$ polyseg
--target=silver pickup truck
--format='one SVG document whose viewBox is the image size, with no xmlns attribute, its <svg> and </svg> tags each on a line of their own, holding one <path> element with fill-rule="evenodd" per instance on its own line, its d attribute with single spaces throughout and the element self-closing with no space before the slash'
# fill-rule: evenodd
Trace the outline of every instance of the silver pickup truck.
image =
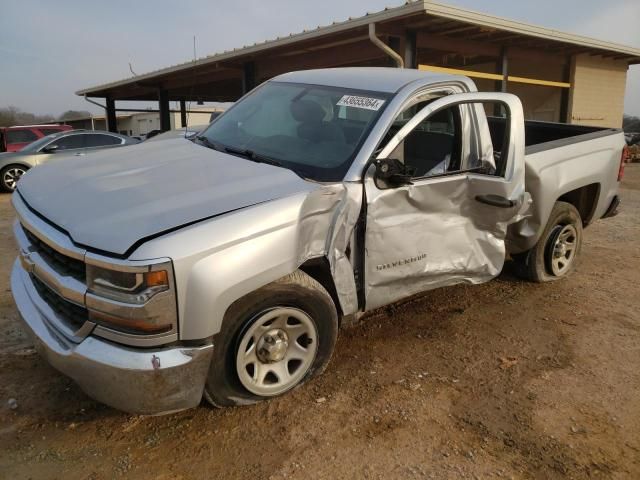
<svg viewBox="0 0 640 480">
<path fill-rule="evenodd" d="M 35 168 L 24 176 L 12 198 L 18 216 L 14 227 L 20 253 L 12 271 L 12 292 L 25 325 L 43 356 L 95 399 L 122 410 L 140 413 L 165 413 L 198 405 L 203 397 L 216 406 L 245 405 L 283 394 L 324 370 L 332 354 L 341 321 L 357 319 L 364 312 L 429 289 L 459 283 L 483 283 L 497 276 L 510 255 L 521 274 L 532 281 L 552 281 L 566 276 L 576 264 L 585 225 L 616 213 L 624 138 L 620 130 L 524 121 L 519 98 L 506 93 L 479 93 L 469 78 L 398 69 L 351 68 L 295 72 L 276 77 L 250 92 L 195 139 L 175 139 L 96 153 L 91 158 L 71 159 Z"/>
</svg>

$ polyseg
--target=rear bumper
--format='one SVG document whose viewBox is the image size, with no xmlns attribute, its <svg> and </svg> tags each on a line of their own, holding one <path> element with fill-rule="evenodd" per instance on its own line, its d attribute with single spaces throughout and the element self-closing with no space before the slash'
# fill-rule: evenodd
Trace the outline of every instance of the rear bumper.
<svg viewBox="0 0 640 480">
<path fill-rule="evenodd" d="M 212 344 L 196 347 L 178 347 L 147 349 L 137 349 L 126 347 L 90 336 L 77 343 L 72 342 L 56 330 L 54 319 L 49 318 L 47 305 L 40 298 L 27 273 L 16 260 L 11 277 L 11 289 L 26 331 L 33 339 L 37 350 L 54 368 L 71 378 L 92 398 L 123 411 L 142 414 L 161 414 L 197 406 L 201 400 L 213 349 Z"/>
<path fill-rule="evenodd" d="M 608 218 L 616 216 L 619 212 L 620 203 L 621 203 L 620 199 L 618 195 L 615 195 L 611 202 L 611 203 L 601 218 Z"/>
</svg>

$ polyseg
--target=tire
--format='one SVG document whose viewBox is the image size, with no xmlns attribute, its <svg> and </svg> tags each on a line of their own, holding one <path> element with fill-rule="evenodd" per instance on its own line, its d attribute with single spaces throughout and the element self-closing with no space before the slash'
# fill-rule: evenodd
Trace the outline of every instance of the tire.
<svg viewBox="0 0 640 480">
<path fill-rule="evenodd" d="M 529 251 L 511 256 L 515 260 L 516 274 L 522 278 L 535 282 L 546 282 L 555 281 L 565 277 L 574 270 L 581 249 L 583 232 L 582 219 L 577 209 L 571 204 L 564 202 L 556 202 L 552 210 L 547 224 L 537 244 Z"/>
<path fill-rule="evenodd" d="M 12 164 L 3 168 L 0 172 L 0 188 L 3 192 L 10 193 L 14 191 L 17 185 L 18 180 L 29 168 L 23 165 L 17 164 Z"/>
<path fill-rule="evenodd" d="M 252 293 L 233 303 L 225 315 L 220 333 L 214 337 L 214 352 L 204 391 L 204 397 L 213 405 L 219 407 L 251 404 L 281 395 L 301 385 L 314 375 L 321 374 L 328 364 L 335 346 L 338 328 L 338 315 L 331 296 L 321 284 L 303 272 L 297 271 Z"/>
</svg>

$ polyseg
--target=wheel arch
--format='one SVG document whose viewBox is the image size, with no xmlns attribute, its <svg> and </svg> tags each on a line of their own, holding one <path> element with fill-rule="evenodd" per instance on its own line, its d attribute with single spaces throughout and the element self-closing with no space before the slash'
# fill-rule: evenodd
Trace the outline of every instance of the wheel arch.
<svg viewBox="0 0 640 480">
<path fill-rule="evenodd" d="M 259 289 L 297 271 L 301 271 L 319 283 L 329 294 L 339 319 L 344 315 L 341 300 L 356 294 L 343 292 L 341 298 L 336 284 L 339 280 L 332 274 L 327 257 L 323 256 L 306 259 L 300 265 L 291 258 L 284 262 L 275 262 L 262 269 L 256 269 L 257 262 L 262 256 L 255 257 L 251 255 L 235 256 L 236 264 L 225 266 L 223 258 L 215 255 L 200 261 L 190 269 L 187 293 L 184 300 L 185 304 L 184 314 L 180 324 L 182 328 L 188 324 L 189 331 L 181 330 L 181 336 L 185 339 L 203 338 L 220 333 L 226 315 L 233 304 Z M 209 317 L 207 321 L 195 322 L 185 320 Z M 229 274 L 229 269 L 233 270 L 237 273 Z M 273 257 L 265 261 L 274 261 Z M 232 278 L 233 282 L 227 283 Z"/>
<path fill-rule="evenodd" d="M 0 171 L 3 171 L 8 168 L 14 166 L 18 166 L 23 167 L 27 170 L 28 170 L 34 167 L 33 166 L 26 162 L 18 161 L 10 161 L 12 162 L 8 162 L 0 167 Z"/>
<path fill-rule="evenodd" d="M 302 264 L 299 269 L 321 284 L 327 291 L 330 295 L 337 311 L 339 320 L 343 315 L 343 313 L 335 282 L 330 266 L 329 260 L 324 256 L 309 259 Z"/>
<path fill-rule="evenodd" d="M 592 183 L 572 190 L 561 195 L 556 201 L 556 202 L 560 201 L 568 203 L 574 206 L 580 214 L 584 228 L 585 227 L 592 222 L 600 194 L 601 186 L 599 183 Z"/>
</svg>

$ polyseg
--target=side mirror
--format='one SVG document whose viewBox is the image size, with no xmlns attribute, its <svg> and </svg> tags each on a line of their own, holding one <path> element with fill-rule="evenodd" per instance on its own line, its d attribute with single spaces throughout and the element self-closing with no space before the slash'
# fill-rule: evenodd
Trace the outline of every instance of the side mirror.
<svg viewBox="0 0 640 480">
<path fill-rule="evenodd" d="M 383 182 L 390 187 L 398 187 L 406 185 L 414 185 L 411 180 L 414 173 L 413 168 L 407 167 L 400 161 L 397 159 L 380 159 L 375 161 L 376 172 L 375 173 L 375 178 Z"/>
<path fill-rule="evenodd" d="M 41 150 L 41 151 L 45 153 L 54 153 L 58 151 L 58 145 L 49 145 L 45 147 Z"/>
</svg>

